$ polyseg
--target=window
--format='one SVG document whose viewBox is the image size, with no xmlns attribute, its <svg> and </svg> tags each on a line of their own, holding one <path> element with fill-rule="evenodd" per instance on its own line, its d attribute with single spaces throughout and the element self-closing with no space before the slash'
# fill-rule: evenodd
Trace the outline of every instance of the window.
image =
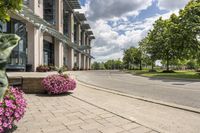
<svg viewBox="0 0 200 133">
<path fill-rule="evenodd" d="M 77 32 L 77 24 L 74 24 L 74 42 L 77 43 L 78 43 Z"/>
<path fill-rule="evenodd" d="M 69 29 L 68 31 L 69 26 L 68 28 L 69 21 L 69 17 L 67 12 L 64 12 L 64 14 L 63 18 L 64 16 L 63 21 L 64 19 L 63 27 L 63 31 L 64 35 L 68 35 Z"/>
<path fill-rule="evenodd" d="M 51 43 L 45 40 L 44 41 L 43 45 L 44 44 L 43 54 L 45 55 L 43 55 L 44 65 L 54 66 L 54 45 Z"/>
<path fill-rule="evenodd" d="M 7 32 L 7 23 L 4 23 L 0 21 L 0 31 L 3 32 Z"/>
<path fill-rule="evenodd" d="M 7 69 L 16 69 L 18 67 L 25 69 L 25 65 L 27 64 L 27 53 L 26 55 L 27 47 L 27 38 L 26 25 L 23 23 L 17 20 L 11 19 L 11 21 L 3 25 L 6 25 L 4 29 L 4 32 L 7 33 L 13 33 L 18 35 L 21 39 L 19 42 L 19 43 L 13 50 L 9 58 L 7 66 Z"/>
<path fill-rule="evenodd" d="M 55 16 L 55 0 L 44 0 L 43 2 L 44 4 L 44 8 L 43 6 L 44 10 L 44 19 L 48 22 L 52 24 L 55 24 L 55 19 L 56 21 Z"/>
<path fill-rule="evenodd" d="M 38 7 L 40 7 L 41 1 L 42 0 L 38 0 Z"/>
</svg>

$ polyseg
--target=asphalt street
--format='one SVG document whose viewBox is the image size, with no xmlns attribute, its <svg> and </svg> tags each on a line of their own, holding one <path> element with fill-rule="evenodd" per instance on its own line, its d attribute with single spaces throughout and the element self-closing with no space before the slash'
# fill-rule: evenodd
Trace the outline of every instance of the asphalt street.
<svg viewBox="0 0 200 133">
<path fill-rule="evenodd" d="M 80 71 L 74 73 L 77 77 L 77 79 L 86 83 L 94 85 L 108 89 L 117 91 L 141 97 L 148 98 L 165 102 L 173 103 L 177 104 L 191 107 L 200 109 L 200 82 L 198 81 L 193 81 L 165 79 L 159 79 L 143 77 L 133 75 L 125 73 L 118 71 Z"/>
</svg>

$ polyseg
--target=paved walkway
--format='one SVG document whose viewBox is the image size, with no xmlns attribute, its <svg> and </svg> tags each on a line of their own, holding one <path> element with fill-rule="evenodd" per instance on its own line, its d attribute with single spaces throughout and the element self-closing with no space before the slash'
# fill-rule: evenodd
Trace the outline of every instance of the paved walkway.
<svg viewBox="0 0 200 133">
<path fill-rule="evenodd" d="M 128 97 L 120 95 L 116 93 L 102 91 L 101 87 L 96 89 L 80 84 L 79 82 L 76 92 L 70 95 L 58 96 L 36 95 L 26 95 L 28 102 L 28 109 L 26 113 L 24 118 L 18 123 L 18 127 L 15 133 L 53 133 L 58 132 L 68 133 L 66 132 L 75 133 L 77 132 L 82 133 L 93 133 L 97 132 L 108 133 L 113 133 L 117 132 L 121 133 L 125 132 L 144 133 L 153 133 L 157 131 L 165 133 L 181 133 L 185 132 L 190 133 L 200 133 L 200 127 L 199 125 L 200 121 L 200 114 L 186 111 L 165 106 L 143 101 Z M 43 77 L 53 73 L 18 73 L 26 77 L 33 76 Z M 9 73 L 11 76 L 17 73 Z M 157 130 L 153 131 L 152 129 Z"/>
<path fill-rule="evenodd" d="M 18 128 L 13 132 L 18 133 L 75 133 L 157 133 L 151 129 L 123 118 L 114 114 L 110 112 L 97 107 L 74 97 L 73 95 L 77 93 L 80 95 L 81 86 L 79 86 L 75 93 L 71 95 L 56 96 L 40 95 L 34 95 L 30 94 L 26 95 L 28 102 L 28 108 L 26 113 L 23 119 L 17 124 Z"/>
<path fill-rule="evenodd" d="M 165 133 L 199 133 L 200 131 L 200 125 L 199 127 L 200 119 L 200 114 L 187 111 L 157 104 L 140 100 L 120 95 L 117 95 L 116 92 L 106 92 L 101 90 L 103 89 L 96 87 L 97 89 L 87 87 L 79 83 L 78 90 L 77 92 L 72 95 L 74 96 L 102 108 L 110 111 L 123 117 L 131 120 L 146 126 L 154 129 L 157 131 Z"/>
</svg>

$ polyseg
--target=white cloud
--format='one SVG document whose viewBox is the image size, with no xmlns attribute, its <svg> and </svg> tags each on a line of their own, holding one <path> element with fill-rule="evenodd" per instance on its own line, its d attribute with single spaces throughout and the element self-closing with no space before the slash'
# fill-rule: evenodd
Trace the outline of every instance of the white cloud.
<svg viewBox="0 0 200 133">
<path fill-rule="evenodd" d="M 164 9 L 169 11 L 173 11 L 178 10 L 182 8 L 184 8 L 184 6 L 191 0 L 158 0 L 158 6 L 160 9 Z"/>
<path fill-rule="evenodd" d="M 132 22 L 128 20 L 124 21 L 124 20 L 113 21 L 112 25 L 108 24 L 109 23 L 105 20 L 99 20 L 94 22 L 90 22 L 96 37 L 92 45 L 92 55 L 96 58 L 95 61 L 105 61 L 109 59 L 122 59 L 123 55 L 123 50 L 128 48 L 132 46 L 136 47 L 138 46 L 138 42 L 147 35 L 148 31 L 152 28 L 152 24 L 162 15 L 156 15 L 156 16 L 149 18 L 144 19 L 146 20 L 140 21 Z M 165 19 L 169 18 L 171 13 L 172 12 L 170 12 L 163 15 L 161 16 Z"/>
<path fill-rule="evenodd" d="M 145 9 L 152 4 L 151 0 L 89 0 L 87 4 L 87 7 L 89 4 L 89 8 L 88 12 L 86 12 L 90 20 L 107 19 L 109 19 L 118 18 L 123 16 L 124 17 L 128 15 L 137 15 L 141 10 Z"/>
<path fill-rule="evenodd" d="M 123 50 L 133 46 L 137 47 L 139 41 L 147 35 L 148 31 L 152 28 L 152 24 L 161 16 L 165 19 L 169 18 L 172 13 L 178 14 L 178 9 L 182 8 L 186 4 L 188 0 L 184 0 L 178 1 L 178 3 L 171 0 L 158 0 L 158 6 L 163 9 L 165 8 L 170 9 L 168 13 L 162 15 L 158 14 L 150 18 L 145 19 L 140 21 L 132 21 L 128 19 L 128 16 L 135 17 L 142 9 L 146 9 L 150 5 L 151 5 L 153 0 L 88 0 L 88 1 L 82 11 L 85 11 L 89 19 L 89 22 L 96 38 L 92 44 L 92 54 L 95 58 L 95 61 L 105 61 L 109 59 L 122 59 L 123 55 Z"/>
<path fill-rule="evenodd" d="M 104 20 L 99 20 L 96 22 L 92 24 L 93 29 L 94 33 L 96 36 L 96 38 L 93 43 L 92 50 L 92 55 L 94 55 L 96 59 L 96 61 L 104 61 L 108 59 L 116 59 L 120 58 L 121 59 L 123 55 L 123 50 L 128 48 L 132 46 L 137 46 L 139 41 L 144 37 L 145 37 L 149 29 L 151 28 L 152 24 L 155 21 L 152 19 L 148 19 L 143 22 L 136 22 L 134 23 L 127 21 L 123 23 L 122 23 L 115 28 L 112 28 L 112 25 L 110 25 Z M 124 27 L 123 30 L 123 34 L 120 34 L 119 30 L 122 30 L 118 28 L 120 27 Z"/>
</svg>

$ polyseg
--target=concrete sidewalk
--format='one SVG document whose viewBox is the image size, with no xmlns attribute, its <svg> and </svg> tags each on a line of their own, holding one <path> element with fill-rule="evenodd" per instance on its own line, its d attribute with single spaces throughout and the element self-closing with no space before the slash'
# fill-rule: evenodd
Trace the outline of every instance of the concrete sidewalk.
<svg viewBox="0 0 200 133">
<path fill-rule="evenodd" d="M 73 94 L 73 96 L 89 103 L 97 106 L 108 111 L 132 121 L 134 121 L 141 124 L 160 132 L 171 133 L 199 133 L 200 131 L 200 114 L 187 111 L 157 104 L 143 101 L 136 99 L 124 96 L 119 95 L 112 93 L 100 90 L 98 89 L 100 88 L 95 89 L 95 87 L 89 87 L 79 83 L 78 90 L 77 92 Z"/>
<path fill-rule="evenodd" d="M 156 133 L 156 131 L 129 120 L 98 107 L 87 102 L 83 100 L 93 96 L 95 95 L 88 90 L 91 90 L 80 85 L 78 87 L 74 94 L 68 95 L 56 96 L 40 95 L 26 94 L 26 98 L 28 101 L 28 108 L 26 113 L 23 119 L 17 124 L 18 128 L 13 132 L 18 133 L 76 133 Z M 99 103 L 97 101 L 93 101 L 94 105 Z M 95 93 L 100 93 L 97 91 L 92 89 Z M 98 94 L 99 98 L 102 97 Z M 82 99 L 78 99 L 81 97 Z"/>
</svg>

